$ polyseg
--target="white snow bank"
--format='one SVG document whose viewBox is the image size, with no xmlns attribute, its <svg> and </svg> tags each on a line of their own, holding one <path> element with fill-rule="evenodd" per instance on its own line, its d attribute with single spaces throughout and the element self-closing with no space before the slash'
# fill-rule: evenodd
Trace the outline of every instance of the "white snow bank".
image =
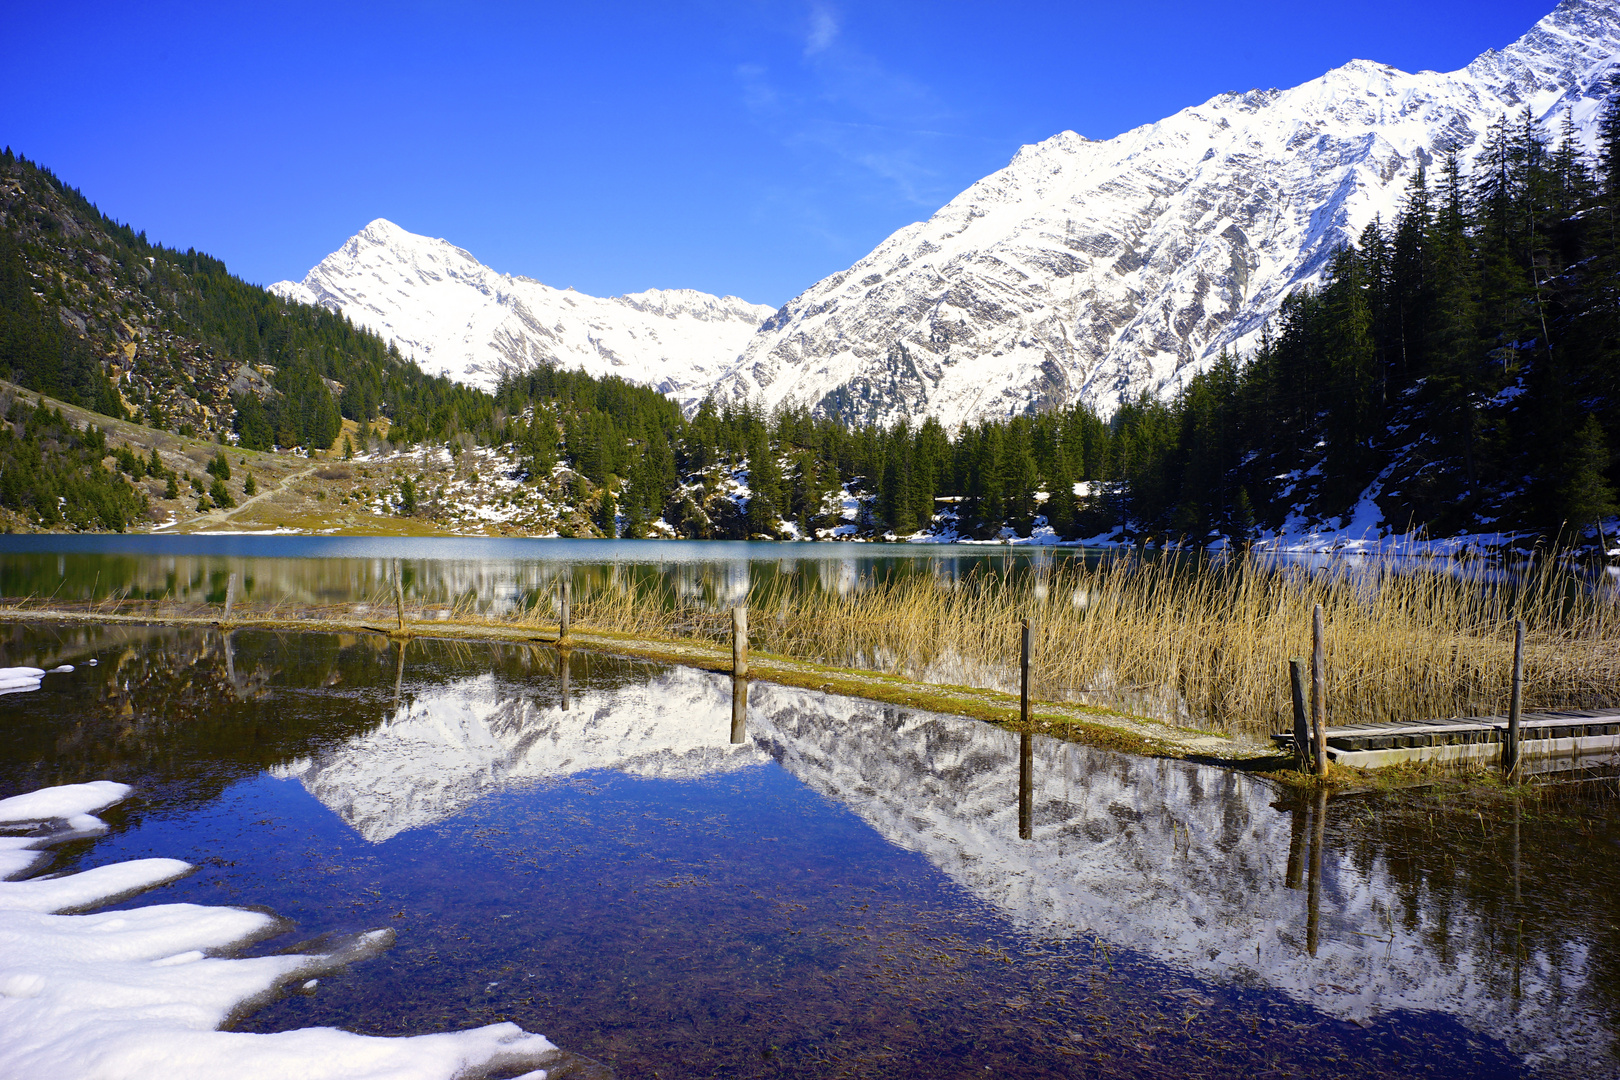
<svg viewBox="0 0 1620 1080">
<path fill-rule="evenodd" d="M 130 789 L 125 785 L 106 781 L 85 784 L 67 785 L 0 800 L 0 832 L 11 835 L 0 835 L 0 881 L 20 876 L 45 857 L 45 848 L 73 839 L 90 838 L 106 832 L 106 826 L 93 813 L 123 799 Z"/>
<path fill-rule="evenodd" d="M 58 786 L 0 800 L 0 824 L 67 819 L 80 815 L 93 814 L 123 800 L 130 792 L 128 785 L 107 781 Z M 4 676 L 6 670 L 39 670 L 35 669 L 0 669 L 0 677 Z"/>
<path fill-rule="evenodd" d="M 170 904 L 94 914 L 62 915 L 54 912 L 100 906 L 174 879 L 192 868 L 177 859 L 147 859 L 103 866 L 57 878 L 0 882 L 0 1074 L 12 1080 L 76 1077 L 121 1080 L 162 1076 L 166 1080 L 269 1080 L 295 1076 L 309 1080 L 438 1080 L 516 1068 L 536 1069 L 562 1056 L 550 1041 L 507 1022 L 460 1032 L 397 1038 L 365 1036 L 324 1027 L 269 1034 L 222 1032 L 214 1029 L 270 998 L 284 985 L 301 982 L 385 950 L 394 941 L 390 930 L 358 935 L 326 954 L 231 957 L 231 952 L 286 928 L 275 916 L 233 908 Z M 24 834 L 0 837 L 0 870 L 8 854 L 33 860 L 39 847 L 106 829 L 89 811 L 102 809 L 129 794 L 125 785 L 102 782 L 47 789 L 0 801 L 0 828 L 26 828 Z"/>
<path fill-rule="evenodd" d="M 153 858 L 106 865 L 63 877 L 0 883 L 0 911 L 57 912 L 89 908 L 123 899 L 177 879 L 192 871 L 190 864 L 175 859 Z"/>
<path fill-rule="evenodd" d="M 514 1023 L 501 1023 L 459 1032 L 390 1038 L 360 1035 L 331 1028 L 310 1028 L 271 1034 L 212 1032 L 133 1032 L 121 1042 L 117 1055 L 90 1053 L 79 1058 L 82 1066 L 15 1074 L 44 1076 L 93 1075 L 99 1080 L 142 1080 L 159 1075 L 168 1080 L 214 1080 L 227 1075 L 233 1080 L 400 1080 L 481 1075 L 495 1069 L 525 1066 L 556 1056 L 556 1048 L 542 1036 L 525 1032 Z M 525 1075 L 525 1080 L 544 1080 L 545 1070 Z"/>
<path fill-rule="evenodd" d="M 0 669 L 0 691 L 9 690 L 37 690 L 46 671 L 33 667 L 10 667 Z"/>
</svg>

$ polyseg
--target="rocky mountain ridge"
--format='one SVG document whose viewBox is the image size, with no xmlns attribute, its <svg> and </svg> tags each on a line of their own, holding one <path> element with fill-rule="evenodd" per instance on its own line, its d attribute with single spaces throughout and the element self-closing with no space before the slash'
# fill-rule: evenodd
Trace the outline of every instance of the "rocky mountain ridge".
<svg viewBox="0 0 1620 1080">
<path fill-rule="evenodd" d="M 1502 117 L 1516 123 L 1525 113 L 1554 134 L 1568 114 L 1587 150 L 1609 78 L 1620 68 L 1620 11 L 1601 0 L 1566 0 L 1519 40 L 1456 71 L 1410 73 L 1359 59 L 1292 89 L 1229 93 L 1103 142 L 1066 132 L 1020 150 L 1007 167 L 973 185 L 927 220 L 900 229 L 848 270 L 827 277 L 786 304 L 752 338 L 740 363 L 718 382 L 721 397 L 807 407 L 856 422 L 891 423 L 930 416 L 950 425 L 1087 401 L 1106 414 L 1143 392 L 1164 396 L 1227 349 L 1247 350 L 1290 293 L 1319 282 L 1331 256 L 1378 216 L 1391 221 L 1415 171 L 1455 152 L 1466 166 Z"/>
<path fill-rule="evenodd" d="M 758 326 L 773 313 L 770 307 L 688 289 L 650 290 L 605 299 L 549 286 L 530 278 L 499 273 L 445 240 L 417 235 L 379 217 L 314 267 L 301 282 L 281 281 L 268 288 L 286 298 L 327 307 L 390 340 L 429 371 L 492 390 L 503 374 L 523 372 L 543 363 L 583 369 L 596 376 L 617 375 L 694 404 L 737 357 Z"/>
</svg>

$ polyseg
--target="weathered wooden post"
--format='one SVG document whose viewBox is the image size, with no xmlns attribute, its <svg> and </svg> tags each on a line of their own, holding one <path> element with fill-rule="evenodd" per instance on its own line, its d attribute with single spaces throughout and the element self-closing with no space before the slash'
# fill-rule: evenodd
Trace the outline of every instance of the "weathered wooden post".
<svg viewBox="0 0 1620 1080">
<path fill-rule="evenodd" d="M 733 686 L 730 743 L 736 745 L 746 742 L 746 721 L 748 690 L 748 681 L 746 677 L 733 677 Z"/>
<path fill-rule="evenodd" d="M 748 635 L 747 604 L 738 604 L 732 608 L 733 654 L 733 678 L 745 678 L 748 673 Z"/>
<path fill-rule="evenodd" d="M 559 582 L 559 632 L 558 639 L 559 645 L 569 640 L 571 621 L 571 577 L 565 575 Z"/>
<path fill-rule="evenodd" d="M 1309 863 L 1309 880 L 1307 904 L 1307 951 L 1312 956 L 1316 956 L 1319 935 L 1323 853 L 1327 799 L 1326 788 L 1317 791 L 1312 834 L 1312 842 Z"/>
<path fill-rule="evenodd" d="M 1328 770 L 1325 705 L 1326 684 L 1325 667 L 1325 650 L 1322 606 L 1316 603 L 1313 612 L 1313 639 L 1311 705 L 1314 741 L 1314 772 L 1320 776 L 1325 776 Z"/>
<path fill-rule="evenodd" d="M 1293 717 L 1293 740 L 1298 770 L 1303 773 L 1311 771 L 1314 757 L 1306 705 L 1305 672 L 1306 661 L 1302 658 L 1292 658 L 1289 662 Z"/>
<path fill-rule="evenodd" d="M 1521 846 L 1521 808 L 1516 798 L 1513 803 L 1512 838 L 1512 865 L 1514 881 L 1514 900 L 1516 904 L 1522 902 L 1521 883 L 1521 865 L 1520 860 Z"/>
<path fill-rule="evenodd" d="M 1021 634 L 1020 673 L 1021 677 L 1020 701 L 1019 812 L 1019 839 L 1024 840 L 1032 839 L 1033 819 L 1033 765 L 1032 726 L 1030 700 L 1031 626 L 1027 618 L 1022 621 Z"/>
<path fill-rule="evenodd" d="M 240 689 L 237 682 L 234 666 L 234 655 L 233 636 L 231 632 L 225 631 L 221 633 L 222 645 L 226 667 L 227 679 L 233 693 L 237 693 Z"/>
<path fill-rule="evenodd" d="M 401 638 L 397 643 L 397 656 L 396 679 L 394 690 L 394 712 L 397 717 L 400 706 L 402 693 L 403 674 L 405 663 L 405 650 L 408 642 Z"/>
<path fill-rule="evenodd" d="M 236 572 L 232 572 L 228 579 L 224 607 L 223 622 L 229 622 L 235 598 L 237 578 Z"/>
<path fill-rule="evenodd" d="M 1517 780 L 1521 767 L 1520 725 L 1522 701 L 1523 660 L 1525 624 L 1522 619 L 1515 622 L 1514 656 L 1511 679 L 1507 740 L 1503 750 L 1503 767 L 1509 779 Z"/>
<path fill-rule="evenodd" d="M 1309 823 L 1309 811 L 1302 799 L 1291 811 L 1290 830 L 1290 844 L 1285 876 L 1285 886 L 1293 891 L 1299 889 L 1303 885 L 1306 840 Z"/>
<path fill-rule="evenodd" d="M 397 621 L 398 633 L 403 634 L 406 628 L 404 608 L 402 578 L 399 560 L 394 560 L 393 573 L 394 592 L 396 601 Z"/>
<path fill-rule="evenodd" d="M 1031 628 L 1029 619 L 1024 618 L 1021 625 L 1020 673 L 1020 721 L 1026 729 L 1031 723 L 1030 709 Z"/>
</svg>

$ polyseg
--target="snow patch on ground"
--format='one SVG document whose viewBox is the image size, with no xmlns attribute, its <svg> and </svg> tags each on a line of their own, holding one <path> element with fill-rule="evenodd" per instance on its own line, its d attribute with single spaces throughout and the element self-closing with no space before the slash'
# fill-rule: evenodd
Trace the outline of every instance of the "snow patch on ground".
<svg viewBox="0 0 1620 1080">
<path fill-rule="evenodd" d="M 240 957 L 230 953 L 285 929 L 280 920 L 261 912 L 186 904 L 164 904 L 96 914 L 59 914 L 109 904 L 189 872 L 190 865 L 174 859 L 142 859 L 56 877 L 0 883 L 0 1073 L 12 1080 L 94 1077 L 98 1080 L 218 1080 L 278 1080 L 294 1076 L 311 1080 L 446 1080 L 501 1069 L 536 1069 L 562 1056 L 548 1040 L 507 1022 L 459 1032 L 397 1038 L 364 1036 L 326 1027 L 260 1034 L 217 1031 L 227 1018 L 291 985 L 375 954 L 393 943 L 389 930 L 358 935 L 329 954 Z M 0 871 L 26 853 L 30 864 L 47 847 L 106 830 L 95 814 L 129 795 L 126 785 L 100 782 L 49 788 L 0 801 Z"/>
</svg>

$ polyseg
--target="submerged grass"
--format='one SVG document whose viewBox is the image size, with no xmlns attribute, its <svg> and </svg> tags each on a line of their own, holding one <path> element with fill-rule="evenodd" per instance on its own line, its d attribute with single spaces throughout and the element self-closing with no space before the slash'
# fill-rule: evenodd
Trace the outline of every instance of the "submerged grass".
<svg viewBox="0 0 1620 1080">
<path fill-rule="evenodd" d="M 1217 562 L 1120 556 L 1089 565 L 1078 560 L 1019 577 L 977 573 L 962 579 L 906 577 L 843 594 L 799 589 L 779 579 L 748 594 L 752 647 L 796 660 L 896 674 L 921 681 L 1016 691 L 1020 620 L 1033 623 L 1033 694 L 1043 700 L 1081 702 L 1182 724 L 1248 733 L 1283 730 L 1292 722 L 1286 661 L 1309 653 L 1312 608 L 1325 608 L 1329 723 L 1369 722 L 1502 713 L 1508 700 L 1514 619 L 1527 621 L 1526 709 L 1610 705 L 1620 684 L 1620 609 L 1610 588 L 1586 588 L 1563 564 L 1543 559 L 1509 571 L 1494 562 L 1371 562 L 1319 568 L 1281 566 L 1248 555 Z M 647 638 L 729 641 L 730 617 L 654 579 L 578 597 L 574 624 Z M 549 606 L 516 614 L 519 620 L 550 619 Z"/>
</svg>

